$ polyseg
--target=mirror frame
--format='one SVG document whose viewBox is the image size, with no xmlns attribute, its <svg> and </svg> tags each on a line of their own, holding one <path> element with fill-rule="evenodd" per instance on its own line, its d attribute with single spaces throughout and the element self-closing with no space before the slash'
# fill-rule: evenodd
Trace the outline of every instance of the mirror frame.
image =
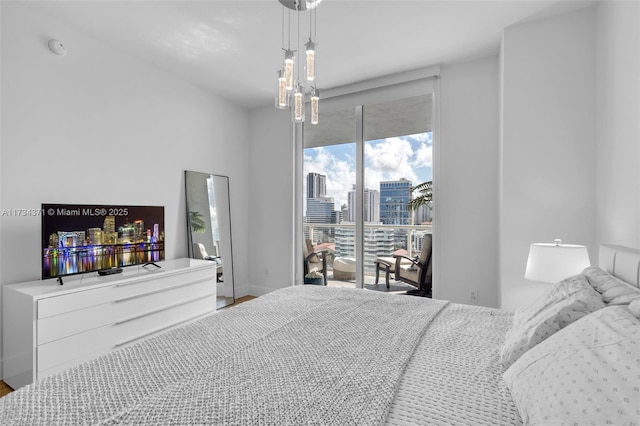
<svg viewBox="0 0 640 426">
<path fill-rule="evenodd" d="M 203 214 L 205 227 L 204 232 L 211 232 L 212 247 L 219 250 L 216 256 L 222 258 L 223 275 L 223 282 L 217 282 L 218 290 L 222 287 L 223 291 L 217 291 L 217 309 L 234 304 L 236 300 L 235 295 L 234 270 L 233 260 L 231 214 L 229 177 L 228 176 L 185 170 L 184 176 L 185 182 L 185 195 L 187 232 L 188 238 L 188 254 L 190 258 L 201 258 L 195 255 L 193 246 L 194 242 L 193 227 L 191 211 L 194 207 L 194 197 L 199 196 L 201 200 L 200 209 L 206 200 L 210 210 Z M 193 195 L 193 179 L 211 179 L 213 187 L 213 194 L 209 193 L 208 183 L 204 194 Z M 211 209 L 216 209 L 216 223 L 219 239 L 219 247 L 215 247 L 214 234 L 211 213 Z M 209 196 L 213 195 L 213 201 Z M 224 182 L 219 181 L 224 178 Z M 222 205 L 226 203 L 226 208 Z M 228 222 L 228 227 L 224 222 Z M 227 296 L 230 292 L 231 296 Z"/>
</svg>

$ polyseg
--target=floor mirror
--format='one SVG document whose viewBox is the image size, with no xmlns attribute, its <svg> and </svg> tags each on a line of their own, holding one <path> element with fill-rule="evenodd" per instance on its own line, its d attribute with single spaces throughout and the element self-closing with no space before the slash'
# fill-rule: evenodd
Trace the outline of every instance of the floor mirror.
<svg viewBox="0 0 640 426">
<path fill-rule="evenodd" d="M 231 229 L 231 221 L 229 197 L 229 178 L 224 176 L 186 170 L 185 178 L 188 236 L 189 257 L 205 260 L 216 263 L 217 299 L 217 310 L 235 302 Z"/>
</svg>

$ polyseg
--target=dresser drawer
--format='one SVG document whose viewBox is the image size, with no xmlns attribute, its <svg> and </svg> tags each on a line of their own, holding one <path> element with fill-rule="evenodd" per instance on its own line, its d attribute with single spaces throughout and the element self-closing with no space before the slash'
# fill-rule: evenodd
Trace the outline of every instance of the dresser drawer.
<svg viewBox="0 0 640 426">
<path fill-rule="evenodd" d="M 37 364 L 38 378 L 57 371 L 56 366 L 74 365 L 79 362 L 99 356 L 176 325 L 190 320 L 211 312 L 216 303 L 216 295 L 212 294 L 189 302 L 184 303 L 121 322 L 101 327 L 44 344 L 37 347 Z"/>
<path fill-rule="evenodd" d="M 215 281 L 211 276 L 200 281 L 168 287 L 158 289 L 140 296 L 133 296 L 108 303 L 94 306 L 44 318 L 37 322 L 37 346 L 56 340 L 103 326 L 120 322 L 130 318 L 140 316 L 163 309 L 163 307 L 179 304 L 202 297 L 215 294 Z"/>
<path fill-rule="evenodd" d="M 94 288 L 81 289 L 70 294 L 63 294 L 38 300 L 37 309 L 37 318 L 41 319 L 56 315 L 110 302 L 114 302 L 125 298 L 132 297 L 182 284 L 191 283 L 215 277 L 215 271 L 213 267 L 207 267 L 180 274 L 170 273 L 165 273 L 161 271 L 154 272 L 140 278 L 124 279 L 119 283 L 111 283 L 111 285 Z"/>
</svg>

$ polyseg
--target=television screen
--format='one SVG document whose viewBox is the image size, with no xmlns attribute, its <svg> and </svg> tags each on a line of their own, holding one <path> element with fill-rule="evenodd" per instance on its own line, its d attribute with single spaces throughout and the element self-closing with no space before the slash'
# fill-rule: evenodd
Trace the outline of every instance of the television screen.
<svg viewBox="0 0 640 426">
<path fill-rule="evenodd" d="M 68 275 L 85 273 L 164 260 L 164 206 L 96 205 L 62 204 L 42 204 L 42 279 L 55 278 Z"/>
</svg>

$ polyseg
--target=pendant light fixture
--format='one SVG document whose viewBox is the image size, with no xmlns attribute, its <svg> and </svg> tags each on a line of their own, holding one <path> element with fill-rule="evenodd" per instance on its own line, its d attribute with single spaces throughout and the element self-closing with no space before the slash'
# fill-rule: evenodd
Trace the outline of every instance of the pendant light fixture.
<svg viewBox="0 0 640 426">
<path fill-rule="evenodd" d="M 306 75 L 307 81 L 313 81 L 315 78 L 315 50 L 316 42 L 315 44 L 310 37 L 309 40 L 306 44 Z"/>
<path fill-rule="evenodd" d="M 283 70 L 279 70 L 277 74 L 278 75 L 277 80 L 277 85 L 276 89 L 277 93 L 275 105 L 277 109 L 284 109 L 289 107 L 289 98 L 286 85 L 287 85 L 286 79 L 283 74 Z"/>
<path fill-rule="evenodd" d="M 311 103 L 311 123 L 314 124 L 318 124 L 319 118 L 319 90 L 314 87 L 315 88 L 312 88 L 310 97 Z"/>
<path fill-rule="evenodd" d="M 292 108 L 292 121 L 300 123 L 305 121 L 305 97 L 311 102 L 311 124 L 318 124 L 319 92 L 316 88 L 316 21 L 315 8 L 322 0 L 279 0 L 283 7 L 282 22 L 282 48 L 284 55 L 282 67 L 277 74 L 277 81 L 275 107 L 281 109 Z M 296 57 L 301 51 L 300 25 L 305 12 L 309 12 L 309 32 L 308 41 L 304 44 L 305 60 Z M 292 28 L 295 24 L 297 28 L 295 39 L 295 49 L 292 48 Z M 292 23 L 292 11 L 294 12 L 295 22 Z M 309 86 L 307 95 L 307 83 L 315 86 Z"/>
</svg>

